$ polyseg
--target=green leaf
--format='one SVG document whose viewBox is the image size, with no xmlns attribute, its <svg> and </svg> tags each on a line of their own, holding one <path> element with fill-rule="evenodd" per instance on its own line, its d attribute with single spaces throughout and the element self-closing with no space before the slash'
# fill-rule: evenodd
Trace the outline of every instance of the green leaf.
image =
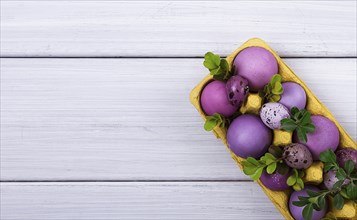
<svg viewBox="0 0 357 220">
<path fill-rule="evenodd" d="M 325 150 L 324 152 L 320 153 L 320 156 L 319 157 L 322 162 L 327 163 L 327 162 L 332 163 L 336 163 L 336 156 L 332 150 L 330 149 Z"/>
<path fill-rule="evenodd" d="M 284 163 L 278 163 L 277 169 L 276 170 L 279 174 L 284 175 L 286 175 L 289 171 L 289 167 Z"/>
<path fill-rule="evenodd" d="M 207 131 L 212 131 L 217 125 L 217 123 L 218 121 L 214 119 L 210 119 L 206 120 L 206 121 L 204 125 L 204 129 Z"/>
<path fill-rule="evenodd" d="M 343 208 L 344 204 L 344 200 L 342 196 L 340 194 L 336 194 L 333 198 L 333 206 L 337 209 L 339 210 Z"/>
<path fill-rule="evenodd" d="M 303 189 L 304 187 L 304 183 L 302 179 L 300 178 L 298 178 L 296 183 L 293 187 L 293 188 L 295 191 L 299 191 Z"/>
<path fill-rule="evenodd" d="M 220 56 L 212 53 L 213 52 L 207 52 L 204 57 L 205 61 L 204 59 L 204 66 L 210 70 L 218 68 L 220 65 Z"/>
<path fill-rule="evenodd" d="M 279 158 L 282 157 L 283 152 L 282 148 L 277 146 L 271 145 L 268 150 L 268 152 L 272 154 L 275 158 Z"/>
<path fill-rule="evenodd" d="M 254 174 L 250 175 L 252 179 L 256 181 L 257 180 L 259 179 L 263 171 L 263 167 L 259 167 Z"/>
<path fill-rule="evenodd" d="M 221 59 L 220 62 L 220 66 L 223 70 L 228 71 L 229 71 L 229 65 L 227 61 L 225 60 L 227 59 Z"/>
<path fill-rule="evenodd" d="M 211 131 L 212 130 L 217 126 L 224 127 L 226 123 L 226 119 L 224 117 L 217 113 L 215 113 L 215 114 L 211 116 L 207 116 L 206 121 L 204 125 L 204 129 L 207 131 Z"/>
<path fill-rule="evenodd" d="M 333 185 L 333 189 L 338 189 L 343 185 L 344 181 L 345 180 L 339 180 Z"/>
<path fill-rule="evenodd" d="M 273 95 L 269 97 L 268 101 L 271 102 L 278 102 L 280 99 L 281 98 L 280 95 Z"/>
<path fill-rule="evenodd" d="M 307 124 L 311 123 L 311 113 L 307 111 L 304 111 L 302 116 L 301 119 L 301 124 Z"/>
<path fill-rule="evenodd" d="M 273 163 L 271 163 L 271 164 L 267 166 L 266 170 L 268 174 L 270 174 L 274 173 L 277 167 L 277 163 L 275 162 Z"/>
<path fill-rule="evenodd" d="M 352 199 L 347 195 L 347 189 L 346 188 L 342 188 L 340 192 L 341 196 L 345 197 L 343 198 L 350 200 L 348 199 Z"/>
<path fill-rule="evenodd" d="M 296 184 L 297 180 L 298 179 L 294 176 L 296 175 L 292 175 L 290 176 L 289 176 L 287 180 L 287 184 L 288 186 L 292 186 Z"/>
<path fill-rule="evenodd" d="M 293 120 L 289 118 L 285 118 L 280 121 L 281 123 L 281 128 L 286 131 L 294 131 L 297 127 L 296 123 Z"/>
<path fill-rule="evenodd" d="M 274 84 L 273 85 L 277 82 L 281 82 L 281 76 L 278 74 L 274 74 L 271 79 L 270 84 Z"/>
<path fill-rule="evenodd" d="M 354 184 L 350 183 L 346 188 L 346 193 L 348 197 L 352 200 L 357 200 L 357 186 Z"/>
<path fill-rule="evenodd" d="M 265 85 L 263 89 L 259 91 L 259 95 L 263 98 L 267 99 L 270 102 L 276 102 L 280 100 L 280 94 L 284 93 L 283 92 L 283 88 L 281 84 L 281 76 L 278 74 L 274 74 L 269 83 Z"/>
<path fill-rule="evenodd" d="M 320 192 L 316 192 L 311 190 L 308 190 L 306 191 L 309 196 L 311 197 L 315 197 L 320 195 L 321 193 Z"/>
<path fill-rule="evenodd" d="M 305 206 L 303 210 L 302 214 L 305 220 L 311 220 L 313 212 L 313 208 L 312 204 L 309 204 Z"/>
<path fill-rule="evenodd" d="M 355 165 L 353 161 L 351 160 L 349 160 L 345 162 L 344 169 L 345 170 L 347 175 L 350 175 L 354 169 L 355 167 Z"/>
<path fill-rule="evenodd" d="M 329 162 L 325 162 L 324 165 L 324 172 L 326 172 L 332 169 L 333 167 L 334 169 L 336 165 L 334 164 Z"/>
<path fill-rule="evenodd" d="M 274 85 L 273 89 L 272 90 L 272 94 L 277 95 L 279 95 L 283 93 L 283 88 L 281 83 L 280 82 L 276 82 Z"/>
<path fill-rule="evenodd" d="M 291 113 L 293 116 L 297 114 L 297 112 L 298 114 L 300 110 L 296 107 L 294 107 L 291 109 Z"/>
<path fill-rule="evenodd" d="M 299 200 L 301 201 L 295 201 L 291 202 L 293 203 L 293 205 L 300 207 L 302 207 L 308 204 L 308 201 L 303 201 Z"/>
<path fill-rule="evenodd" d="M 345 171 L 341 168 L 339 168 L 336 172 L 336 176 L 338 180 L 345 180 L 347 175 Z"/>
<path fill-rule="evenodd" d="M 298 138 L 298 139 L 304 143 L 308 142 L 307 141 L 307 137 L 306 132 L 303 128 L 299 127 L 298 126 L 296 130 Z"/>
<path fill-rule="evenodd" d="M 250 163 L 255 165 L 256 166 L 262 165 L 259 163 L 259 161 L 252 157 L 249 157 L 245 160 L 249 162 L 250 162 Z"/>
<path fill-rule="evenodd" d="M 313 133 L 315 130 L 315 126 L 312 124 L 307 124 L 300 126 L 308 133 Z"/>
<path fill-rule="evenodd" d="M 319 196 L 317 202 L 318 207 L 317 211 L 319 211 L 325 207 L 326 205 L 326 200 L 324 196 Z"/>
</svg>

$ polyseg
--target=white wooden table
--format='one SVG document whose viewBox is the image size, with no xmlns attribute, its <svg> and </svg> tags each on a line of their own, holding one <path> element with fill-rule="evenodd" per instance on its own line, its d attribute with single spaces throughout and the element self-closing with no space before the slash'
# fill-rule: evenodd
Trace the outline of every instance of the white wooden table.
<svg viewBox="0 0 357 220">
<path fill-rule="evenodd" d="M 1 212 L 1 219 L 178 219 L 283 219 L 257 185 L 249 180 L 237 167 L 220 141 L 202 129 L 203 122 L 188 100 L 189 91 L 208 73 L 202 66 L 202 56 L 208 50 L 225 56 L 251 37 L 260 37 L 274 48 L 332 112 L 352 137 L 356 140 L 356 73 L 357 69 L 356 38 L 356 1 L 301 1 L 297 2 L 277 1 L 110 1 L 39 1 L 2 1 L 1 2 Z"/>
</svg>

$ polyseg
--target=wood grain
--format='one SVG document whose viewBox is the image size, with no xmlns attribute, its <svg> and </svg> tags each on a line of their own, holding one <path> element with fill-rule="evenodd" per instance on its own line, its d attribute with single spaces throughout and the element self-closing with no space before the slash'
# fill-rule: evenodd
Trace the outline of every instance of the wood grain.
<svg viewBox="0 0 357 220">
<path fill-rule="evenodd" d="M 274 220 L 283 219 L 282 217 L 257 185 L 251 182 L 243 182 L 181 183 L 137 183 L 23 183 L 1 184 L 1 210 L 0 218 L 4 220 L 13 220 L 17 219 L 38 220 L 44 219 L 49 220 L 78 219 L 97 220 L 124 219 L 122 220 L 139 219 L 145 220 L 162 219 L 168 220 L 175 219 L 188 219 L 192 220 L 205 219 L 220 219 L 224 220 L 243 219 L 269 219 Z"/>
<path fill-rule="evenodd" d="M 356 1 L 343 2 L 339 1 L 259 1 L 156 1 L 6 1 L 1 3 L 1 55 L 7 57 L 40 57 L 44 56 L 85 57 L 164 57 L 193 57 L 202 56 L 208 50 L 224 55 L 229 54 L 235 48 L 251 37 L 259 37 L 265 40 L 283 57 L 356 57 L 356 36 Z"/>
<path fill-rule="evenodd" d="M 1 59 L 1 181 L 24 180 L 149 180 L 248 180 L 246 176 L 240 172 L 226 150 L 223 144 L 211 134 L 203 130 L 203 122 L 188 100 L 189 91 L 208 73 L 202 66 L 202 59 Z M 353 138 L 356 139 L 356 59 L 284 59 L 287 63 L 307 84 L 335 115 L 337 119 Z"/>
</svg>

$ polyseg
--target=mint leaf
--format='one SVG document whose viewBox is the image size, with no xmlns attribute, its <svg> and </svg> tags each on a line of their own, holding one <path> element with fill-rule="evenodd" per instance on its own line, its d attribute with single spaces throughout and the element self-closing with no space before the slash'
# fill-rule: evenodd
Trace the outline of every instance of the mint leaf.
<svg viewBox="0 0 357 220">
<path fill-rule="evenodd" d="M 324 165 L 324 172 L 326 172 L 332 169 L 333 167 L 334 169 L 336 165 L 332 163 L 326 162 Z"/>
<path fill-rule="evenodd" d="M 346 193 L 348 197 L 352 200 L 357 200 L 357 186 L 354 184 L 349 184 L 346 188 Z"/>
<path fill-rule="evenodd" d="M 347 175 L 345 171 L 341 168 L 339 168 L 336 172 L 336 176 L 338 180 L 343 180 L 341 181 L 345 180 Z"/>
<path fill-rule="evenodd" d="M 299 113 L 300 110 L 296 107 L 292 107 L 291 112 L 291 113 L 294 117 L 297 113 Z"/>
<path fill-rule="evenodd" d="M 281 126 L 282 130 L 289 131 L 296 131 L 297 136 L 299 140 L 306 144 L 307 141 L 307 133 L 310 133 L 315 131 L 315 127 L 311 122 L 311 113 L 304 109 L 299 110 L 296 106 L 291 109 L 291 118 L 286 118 L 281 120 Z"/>
<path fill-rule="evenodd" d="M 311 220 L 313 212 L 313 207 L 311 203 L 307 205 L 306 205 L 303 210 L 302 214 L 305 220 Z"/>
<path fill-rule="evenodd" d="M 315 130 L 315 126 L 312 124 L 305 124 L 301 126 L 307 133 L 313 133 Z"/>
<path fill-rule="evenodd" d="M 278 163 L 276 171 L 280 174 L 282 175 L 286 175 L 289 171 L 289 167 L 284 163 Z"/>
<path fill-rule="evenodd" d="M 336 194 L 333 198 L 333 205 L 336 209 L 340 210 L 342 209 L 344 205 L 344 201 L 343 197 L 339 194 Z"/>
<path fill-rule="evenodd" d="M 265 100 L 269 101 L 270 102 L 276 102 L 280 100 L 280 96 L 283 92 L 283 88 L 281 82 L 281 76 L 278 74 L 274 74 L 276 75 L 273 75 L 270 81 L 267 85 L 265 85 L 263 89 L 259 91 L 259 95 Z"/>
<path fill-rule="evenodd" d="M 220 56 L 211 52 L 207 52 L 204 57 L 204 60 L 203 65 L 209 70 L 211 75 L 213 75 L 213 78 L 217 80 L 225 81 L 229 78 L 231 74 L 229 70 L 229 65 L 226 59 L 220 58 Z"/>
<path fill-rule="evenodd" d="M 220 127 L 225 127 L 227 123 L 227 120 L 221 115 L 217 113 L 215 113 L 215 114 L 211 116 L 207 116 L 204 126 L 204 129 L 207 131 L 212 131 L 215 127 L 219 126 Z"/>
<path fill-rule="evenodd" d="M 271 163 L 271 164 L 267 166 L 266 170 L 268 174 L 270 174 L 274 173 L 277 167 L 277 163 L 275 162 L 273 163 Z"/>
<path fill-rule="evenodd" d="M 207 131 L 210 131 L 214 129 L 217 125 L 217 123 L 218 121 L 214 119 L 210 119 L 206 120 L 206 121 L 204 125 L 204 129 Z"/>
<path fill-rule="evenodd" d="M 296 175 L 292 175 L 290 176 L 289 176 L 287 180 L 287 184 L 288 186 L 292 186 L 296 184 L 297 180 L 298 179 L 294 176 Z"/>
<path fill-rule="evenodd" d="M 320 153 L 320 156 L 319 157 L 322 162 L 327 163 L 331 163 L 336 164 L 336 156 L 334 152 L 330 149 L 325 150 L 324 152 Z"/>
<path fill-rule="evenodd" d="M 220 66 L 220 56 L 218 55 L 216 55 L 211 52 L 207 52 L 204 57 L 204 63 L 203 63 L 205 67 L 211 71 L 211 70 L 216 69 Z"/>
<path fill-rule="evenodd" d="M 304 143 L 308 142 L 307 141 L 307 137 L 306 132 L 303 128 L 299 127 L 298 126 L 296 130 L 298 138 L 298 139 Z"/>
<path fill-rule="evenodd" d="M 354 169 L 355 167 L 355 165 L 353 161 L 351 160 L 347 160 L 349 161 L 345 162 L 344 169 L 345 170 L 347 175 L 350 175 Z"/>
<path fill-rule="evenodd" d="M 281 128 L 286 131 L 294 131 L 297 127 L 296 123 L 293 120 L 289 118 L 285 118 L 280 121 L 281 123 Z"/>
</svg>

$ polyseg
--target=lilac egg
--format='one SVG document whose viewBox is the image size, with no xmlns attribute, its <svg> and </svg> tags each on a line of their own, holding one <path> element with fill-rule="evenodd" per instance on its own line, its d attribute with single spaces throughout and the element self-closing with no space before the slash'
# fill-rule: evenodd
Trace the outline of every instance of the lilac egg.
<svg viewBox="0 0 357 220">
<path fill-rule="evenodd" d="M 308 190 L 316 192 L 321 191 L 320 189 L 315 186 L 310 185 L 306 185 L 305 188 L 300 191 L 295 191 L 290 195 L 289 204 L 289 209 L 291 214 L 294 218 L 296 220 L 304 220 L 302 213 L 304 207 L 299 207 L 294 205 L 293 202 L 294 201 L 299 201 L 298 196 L 304 197 L 308 196 L 307 191 Z M 328 204 L 326 201 L 326 206 L 322 209 L 319 211 L 313 210 L 313 212 L 311 220 L 319 220 L 325 216 L 328 209 Z"/>
<path fill-rule="evenodd" d="M 283 104 L 285 106 L 289 109 L 293 108 L 291 107 L 296 107 L 300 109 L 301 109 L 305 108 L 306 104 L 306 94 L 304 90 L 299 84 L 292 82 L 286 82 L 281 84 L 284 90 L 283 94 L 281 96 L 281 100 L 280 98 L 279 103 Z"/>
<path fill-rule="evenodd" d="M 340 138 L 338 129 L 334 123 L 329 119 L 323 116 L 311 116 L 312 123 L 315 125 L 315 131 L 312 133 L 307 133 L 307 143 L 305 143 L 305 147 L 306 145 L 310 151 L 312 155 L 314 160 L 319 160 L 320 153 L 328 149 L 335 151 L 338 146 Z M 297 138 L 296 131 L 294 134 L 294 142 L 303 143 Z"/>
<path fill-rule="evenodd" d="M 205 86 L 201 94 L 200 100 L 201 106 L 204 112 L 208 115 L 212 115 L 216 113 L 218 113 L 226 117 L 230 117 L 232 115 L 237 111 L 238 107 L 236 107 L 230 104 L 226 91 L 226 84 L 220 81 L 213 81 L 211 82 Z"/>
<path fill-rule="evenodd" d="M 289 110 L 283 105 L 279 103 L 271 102 L 263 105 L 260 111 L 260 115 L 261 119 L 266 126 L 272 129 L 281 129 L 281 125 L 280 121 L 285 118 L 289 118 L 290 116 Z"/>
<path fill-rule="evenodd" d="M 241 76 L 248 80 L 250 89 L 251 91 L 256 92 L 261 89 L 267 84 L 269 83 L 273 75 L 278 73 L 278 65 L 277 61 L 272 53 L 265 49 L 261 47 L 250 47 L 241 51 L 236 57 L 233 64 L 236 74 Z"/>
<path fill-rule="evenodd" d="M 324 184 L 326 188 L 330 190 L 332 189 L 334 184 L 338 181 L 338 178 L 336 176 L 336 171 L 332 170 L 331 170 L 326 173 L 324 173 Z M 349 183 L 350 181 L 347 179 L 345 179 L 343 185 L 345 185 Z"/>
<path fill-rule="evenodd" d="M 234 75 L 236 76 L 233 76 L 227 81 L 226 86 L 228 97 L 228 99 L 233 106 L 240 107 L 245 101 L 247 97 L 249 90 L 248 81 L 242 77 L 240 76 Z"/>
<path fill-rule="evenodd" d="M 260 179 L 264 186 L 274 191 L 280 191 L 289 189 L 289 187 L 287 184 L 287 180 L 290 175 L 290 173 L 288 172 L 284 175 L 282 175 L 277 172 L 273 173 L 274 174 L 269 174 L 265 171 L 264 171 L 261 176 Z"/>
<path fill-rule="evenodd" d="M 237 155 L 244 158 L 251 157 L 257 158 L 261 156 L 266 152 L 272 141 L 272 133 L 270 129 L 265 126 L 258 116 L 247 114 L 238 117 L 232 122 L 228 129 L 227 134 L 228 147 Z"/>
<path fill-rule="evenodd" d="M 305 169 L 309 167 L 310 167 L 313 162 L 313 159 L 311 153 L 308 149 L 307 147 L 302 144 L 297 143 L 293 143 L 283 148 L 283 158 L 285 162 L 289 167 L 299 169 Z"/>
<path fill-rule="evenodd" d="M 338 163 L 340 167 L 344 167 L 345 163 L 349 160 L 352 160 L 355 164 L 355 169 L 357 169 L 357 150 L 352 148 L 343 148 L 336 151 L 337 163 Z"/>
</svg>

